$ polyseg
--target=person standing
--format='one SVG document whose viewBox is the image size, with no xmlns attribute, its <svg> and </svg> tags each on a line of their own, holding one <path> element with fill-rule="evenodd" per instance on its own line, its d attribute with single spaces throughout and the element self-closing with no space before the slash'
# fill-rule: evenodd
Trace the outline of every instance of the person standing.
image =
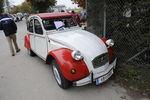
<svg viewBox="0 0 150 100">
<path fill-rule="evenodd" d="M 74 10 L 70 13 L 73 15 L 73 19 L 76 21 L 79 26 L 81 26 L 80 23 L 80 19 L 78 15 L 79 14 L 76 14 Z"/>
<path fill-rule="evenodd" d="M 82 13 L 81 20 L 82 23 L 85 23 L 86 21 L 86 13 Z"/>
<path fill-rule="evenodd" d="M 10 49 L 11 55 L 14 56 L 15 56 L 15 54 L 12 43 L 14 43 L 14 44 L 16 51 L 17 52 L 21 51 L 20 50 L 17 43 L 16 38 L 17 26 L 14 21 L 10 18 L 9 19 L 8 14 L 4 14 L 3 13 L 2 18 L 0 21 L 0 30 L 4 30 L 3 31 L 5 34 L 6 38 L 7 38 Z"/>
</svg>

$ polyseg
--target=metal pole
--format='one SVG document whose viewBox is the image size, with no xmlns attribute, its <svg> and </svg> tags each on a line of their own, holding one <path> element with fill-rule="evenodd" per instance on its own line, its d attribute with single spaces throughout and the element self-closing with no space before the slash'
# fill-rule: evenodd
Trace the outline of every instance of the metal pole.
<svg viewBox="0 0 150 100">
<path fill-rule="evenodd" d="M 4 8 L 3 6 L 4 10 L 4 13 L 8 13 L 8 11 L 7 0 L 4 0 Z"/>
<path fill-rule="evenodd" d="M 146 48 L 144 49 L 140 52 L 134 55 L 133 57 L 129 58 L 127 62 L 128 62 L 135 58 L 147 50 L 149 48 Z"/>
<path fill-rule="evenodd" d="M 84 1 L 86 2 L 86 6 L 85 4 L 86 8 L 86 14 L 87 12 L 88 0 Z"/>
<path fill-rule="evenodd" d="M 88 19 L 87 15 L 88 17 L 88 0 L 85 0 L 86 6 L 85 4 L 86 8 L 85 6 L 86 12 L 86 30 L 88 26 L 88 24 L 87 17 Z"/>
<path fill-rule="evenodd" d="M 106 5 L 105 0 L 104 1 L 104 29 L 103 38 L 106 38 Z"/>
</svg>

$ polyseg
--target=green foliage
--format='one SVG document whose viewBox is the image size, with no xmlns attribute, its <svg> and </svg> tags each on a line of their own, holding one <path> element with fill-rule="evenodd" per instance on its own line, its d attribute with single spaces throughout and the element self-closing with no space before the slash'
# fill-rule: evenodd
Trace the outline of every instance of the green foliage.
<svg viewBox="0 0 150 100">
<path fill-rule="evenodd" d="M 126 97 L 127 96 L 121 96 L 120 98 L 123 100 L 127 100 Z"/>
<path fill-rule="evenodd" d="M 13 8 L 10 13 L 15 14 L 21 11 L 21 7 L 19 6 L 17 6 Z"/>
<path fill-rule="evenodd" d="M 126 87 L 126 86 L 133 90 L 138 91 L 136 90 L 140 90 L 140 92 L 145 92 L 150 93 L 150 82 L 149 77 L 145 77 L 145 74 L 148 75 L 149 71 L 145 71 L 143 75 L 143 71 L 145 70 L 142 70 L 142 71 L 137 68 L 135 70 L 134 66 L 129 65 L 125 64 L 119 64 L 116 68 L 116 72 L 114 73 L 115 75 L 115 79 L 118 83 L 119 81 L 120 86 L 122 87 Z"/>
<path fill-rule="evenodd" d="M 21 5 L 21 9 L 20 7 L 22 13 L 32 13 L 32 10 L 30 2 L 25 2 Z"/>
<path fill-rule="evenodd" d="M 31 3 L 31 5 L 34 10 L 34 12 L 40 12 L 38 13 L 46 12 L 50 6 L 54 6 L 56 2 L 56 0 L 26 0 Z"/>
<path fill-rule="evenodd" d="M 129 69 L 125 75 L 128 79 L 135 81 L 136 79 L 140 74 L 139 72 L 134 69 L 130 69 L 130 71 Z"/>
<path fill-rule="evenodd" d="M 10 13 L 15 14 L 19 12 L 26 13 L 32 13 L 33 12 L 31 6 L 30 2 L 25 2 L 27 1 L 24 2 L 19 6 L 14 7 Z"/>
</svg>

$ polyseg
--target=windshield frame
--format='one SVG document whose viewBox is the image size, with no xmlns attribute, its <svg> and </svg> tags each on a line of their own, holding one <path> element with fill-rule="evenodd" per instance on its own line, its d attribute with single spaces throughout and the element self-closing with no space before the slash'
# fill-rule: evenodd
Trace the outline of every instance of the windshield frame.
<svg viewBox="0 0 150 100">
<path fill-rule="evenodd" d="M 70 28 L 75 26 L 78 26 L 77 21 L 75 20 L 75 18 L 73 18 L 73 16 L 69 16 L 69 17 L 48 18 L 48 19 L 42 19 L 42 24 L 43 24 L 44 28 L 46 31 L 51 31 L 51 30 L 59 30 L 56 27 L 54 23 L 55 21 L 62 21 L 64 24 L 63 28 Z M 70 22 L 67 22 L 67 21 L 70 21 Z M 46 23 L 47 23 L 47 26 L 46 26 Z M 71 23 L 72 22 L 72 23 Z M 69 24 L 70 24 L 70 25 Z"/>
</svg>

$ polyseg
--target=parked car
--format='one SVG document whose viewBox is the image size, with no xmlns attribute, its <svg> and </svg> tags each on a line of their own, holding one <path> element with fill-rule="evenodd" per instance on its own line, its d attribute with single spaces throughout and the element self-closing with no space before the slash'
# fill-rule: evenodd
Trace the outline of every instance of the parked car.
<svg viewBox="0 0 150 100">
<path fill-rule="evenodd" d="M 13 14 L 14 18 L 15 23 L 16 22 L 19 22 L 19 18 L 18 18 L 17 14 Z"/>
<path fill-rule="evenodd" d="M 29 55 L 34 56 L 35 54 L 42 58 L 47 64 L 52 64 L 52 68 L 54 76 L 55 79 L 59 86 L 64 89 L 69 88 L 71 85 L 76 86 L 82 86 L 91 83 L 95 82 L 97 86 L 98 85 L 104 82 L 109 78 L 111 77 L 114 71 L 114 69 L 116 65 L 116 59 L 113 55 L 113 51 L 114 41 L 111 39 L 106 40 L 106 39 L 98 37 L 95 35 L 87 31 L 81 29 L 73 19 L 72 15 L 68 13 L 62 12 L 59 12 L 55 13 L 46 13 L 36 14 L 29 16 L 27 26 L 28 33 L 25 36 L 25 45 L 24 43 L 25 48 L 27 48 Z"/>
<path fill-rule="evenodd" d="M 22 21 L 23 17 L 24 17 L 22 13 L 17 13 L 17 18 L 18 16 L 19 21 Z"/>
<path fill-rule="evenodd" d="M 17 21 L 16 17 L 12 14 L 9 14 L 10 19 L 11 18 L 16 22 Z"/>
</svg>

